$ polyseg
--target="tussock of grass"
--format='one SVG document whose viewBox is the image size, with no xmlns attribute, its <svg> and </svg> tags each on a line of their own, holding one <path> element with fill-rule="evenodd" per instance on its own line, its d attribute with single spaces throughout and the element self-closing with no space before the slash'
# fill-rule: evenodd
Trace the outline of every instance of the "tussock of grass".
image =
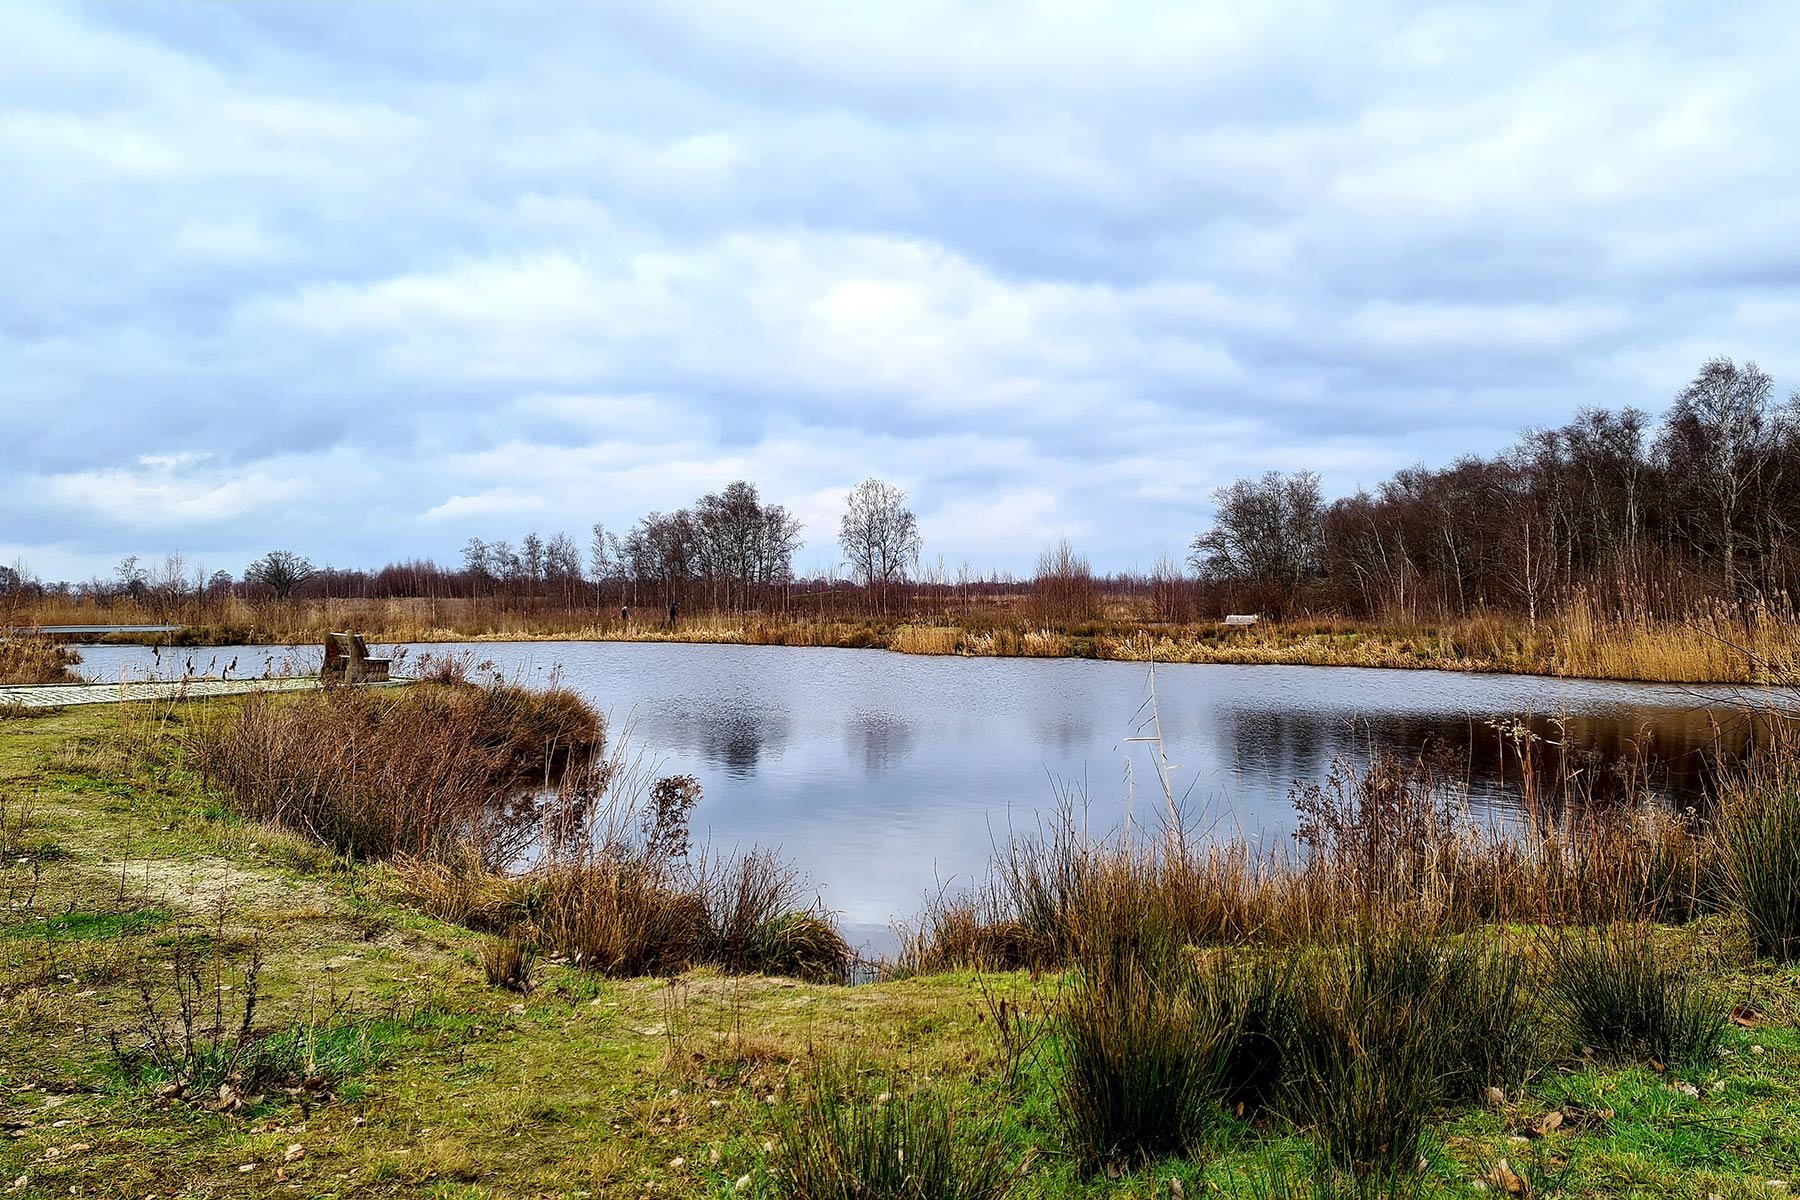
<svg viewBox="0 0 1800 1200">
<path fill-rule="evenodd" d="M 488 938 L 482 942 L 482 960 L 485 979 L 489 985 L 528 995 L 535 986 L 536 955 L 531 947 L 509 938 Z"/>
<path fill-rule="evenodd" d="M 892 1084 L 878 1092 L 865 1076 L 829 1057 L 814 1066 L 798 1095 L 776 1111 L 779 1136 L 773 1159 L 783 1194 L 797 1200 L 997 1200 L 1011 1191 L 1017 1178 L 1006 1156 L 995 1153 L 992 1122 L 928 1086 Z"/>
<path fill-rule="evenodd" d="M 1715 1054 L 1729 1017 L 1730 1005 L 1712 991 L 1688 965 L 1668 955 L 1650 926 L 1641 923 L 1555 933 L 1547 941 L 1551 966 L 1547 988 L 1566 1010 L 1575 1042 L 1611 1059 L 1637 1058 L 1666 1067 L 1707 1062 Z"/>
<path fill-rule="evenodd" d="M 1491 1085 L 1514 1085 L 1538 1066 L 1540 1050 L 1529 1005 L 1530 981 L 1507 946 L 1470 939 L 1447 940 L 1429 930 L 1401 925 L 1359 931 L 1345 943 L 1301 958 L 1296 980 L 1297 1018 L 1290 1026 L 1288 1097 L 1293 1114 L 1310 1128 L 1323 1159 L 1356 1175 L 1390 1176 L 1411 1171 L 1442 1108 L 1472 1102 Z"/>
<path fill-rule="evenodd" d="M 1757 955 L 1783 964 L 1800 959 L 1800 772 L 1793 769 L 1793 745 L 1783 745 L 1780 752 L 1758 766 L 1729 780 L 1717 820 L 1718 834 L 1726 866 L 1726 887 L 1735 906 L 1744 914 Z"/>
<path fill-rule="evenodd" d="M 1194 965 L 1170 930 L 1139 921 L 1138 915 L 1109 911 L 1095 914 L 1095 925 L 1078 951 L 1076 973 L 1058 1013 L 1062 1048 L 1055 1103 L 1060 1123 L 1076 1157 L 1090 1172 L 1104 1167 L 1129 1168 L 1189 1151 L 1217 1120 L 1222 1060 L 1228 1037 L 1224 1013 L 1199 1003 L 1220 993 L 1195 986 Z"/>
</svg>

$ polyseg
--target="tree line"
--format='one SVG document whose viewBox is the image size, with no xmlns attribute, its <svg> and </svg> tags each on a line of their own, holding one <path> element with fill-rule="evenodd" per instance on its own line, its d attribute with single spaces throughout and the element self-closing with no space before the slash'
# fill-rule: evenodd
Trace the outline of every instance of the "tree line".
<svg viewBox="0 0 1800 1200">
<path fill-rule="evenodd" d="M 1216 518 L 1190 546 L 1189 562 L 1198 575 L 1249 603 L 1272 609 L 1320 608 L 1401 619 L 1442 618 L 1486 610 L 1515 611 L 1532 622 L 1575 592 L 1657 615 L 1677 615 L 1701 599 L 1786 601 L 1800 565 L 1800 392 L 1778 401 L 1772 378 L 1754 365 L 1721 358 L 1706 363 L 1659 420 L 1636 408 L 1585 408 L 1561 427 L 1529 430 L 1509 449 L 1490 457 L 1464 456 L 1441 468 L 1409 467 L 1373 488 L 1326 503 L 1316 473 L 1304 472 L 1239 481 L 1215 493 Z"/>
<path fill-rule="evenodd" d="M 793 511 L 763 499 L 754 483 L 739 480 L 674 512 L 651 512 L 617 533 L 596 522 L 580 542 L 565 532 L 503 540 L 467 539 L 457 565 L 416 558 L 365 571 L 319 567 L 289 550 L 270 551 L 235 577 L 194 567 L 178 555 L 155 567 L 128 557 L 111 576 L 74 585 L 40 583 L 21 567 L 0 568 L 0 601 L 69 594 L 108 602 L 125 596 L 159 612 L 233 596 L 257 599 L 456 597 L 543 608 L 678 607 L 685 612 L 827 611 L 913 614 L 1024 600 L 1030 618 L 1059 624 L 1094 619 L 1112 601 L 1130 600 L 1130 611 L 1147 620 L 1182 621 L 1235 611 L 1331 613 L 1403 621 L 1443 619 L 1501 610 L 1534 623 L 1577 594 L 1613 610 L 1676 617 L 1700 602 L 1788 604 L 1800 563 L 1800 393 L 1778 399 L 1772 378 L 1754 365 L 1721 358 L 1705 363 L 1659 418 L 1637 408 L 1585 408 L 1560 427 L 1529 430 L 1498 455 L 1465 455 L 1442 467 L 1407 467 L 1376 486 L 1328 501 L 1316 472 L 1266 473 L 1216 490 L 1214 520 L 1194 536 L 1184 565 L 1164 557 L 1149 571 L 1100 576 L 1065 538 L 1040 553 L 1035 573 L 1022 579 L 926 563 L 917 519 L 900 487 L 872 478 L 847 494 L 836 532 L 841 561 L 807 579 L 797 578 L 793 562 L 807 532 Z"/>
<path fill-rule="evenodd" d="M 672 513 L 651 512 L 621 535 L 595 522 L 583 546 L 567 533 L 527 532 L 520 540 L 468 538 L 458 566 L 443 566 L 428 558 L 391 563 L 372 571 L 323 567 L 290 550 L 272 550 L 246 567 L 241 578 L 192 566 L 180 555 L 171 555 L 160 567 L 141 565 L 137 555 L 124 559 L 111 575 L 74 584 L 38 582 L 21 566 L 0 569 L 0 599 L 89 598 L 103 604 L 123 599 L 160 612 L 237 596 L 281 601 L 308 599 L 468 598 L 598 607 L 674 606 L 725 613 L 742 613 L 786 606 L 796 583 L 793 558 L 802 545 L 803 523 L 784 506 L 763 501 L 755 484 L 739 480 Z M 913 575 L 921 549 L 917 521 L 902 488 L 871 478 L 848 494 L 837 537 L 848 581 L 886 607 L 891 591 Z M 835 571 L 829 579 L 808 581 L 812 586 L 837 582 Z"/>
</svg>

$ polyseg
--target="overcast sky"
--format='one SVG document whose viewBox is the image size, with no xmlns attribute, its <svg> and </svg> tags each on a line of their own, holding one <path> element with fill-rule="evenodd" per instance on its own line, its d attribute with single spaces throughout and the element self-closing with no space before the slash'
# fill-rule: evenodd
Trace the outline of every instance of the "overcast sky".
<svg viewBox="0 0 1800 1200">
<path fill-rule="evenodd" d="M 0 410 L 11 447 L 1 460 L 0 553 L 54 579 L 107 571 L 121 555 L 171 553 L 229 571 L 276 545 L 340 566 L 420 554 L 452 561 L 464 540 L 627 524 L 744 477 L 806 520 L 802 566 L 832 564 L 842 494 L 870 474 L 909 490 L 932 557 L 1019 569 L 1062 533 L 1110 570 L 1184 550 L 1221 482 L 1268 469 L 1319 469 L 1332 495 L 1377 482 L 1396 467 L 1501 447 L 1524 425 L 1560 422 L 1585 403 L 1657 410 L 1714 353 L 1757 359 L 1785 391 L 1800 381 L 1799 27 L 1790 4 L 1509 3 L 1458 7 L 1368 3 L 898 4 L 41 4 L 0 4 Z"/>
</svg>

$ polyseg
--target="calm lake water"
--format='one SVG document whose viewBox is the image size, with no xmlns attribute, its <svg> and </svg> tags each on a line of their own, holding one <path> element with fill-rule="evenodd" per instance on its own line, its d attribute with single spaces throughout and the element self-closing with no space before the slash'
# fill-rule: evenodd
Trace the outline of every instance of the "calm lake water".
<svg viewBox="0 0 1800 1200">
<path fill-rule="evenodd" d="M 852 650 L 583 642 L 404 647 L 408 655 L 468 651 L 510 679 L 560 680 L 589 698 L 659 762 L 660 773 L 693 773 L 705 786 L 694 829 L 717 846 L 775 845 L 803 869 L 854 936 L 881 946 L 890 919 L 915 914 L 926 891 L 976 880 L 1009 827 L 1031 831 L 1056 805 L 1055 780 L 1085 785 L 1091 829 L 1114 828 L 1132 805 L 1139 821 L 1158 819 L 1164 807 L 1148 746 L 1125 739 L 1144 734 L 1148 672 L 1139 664 L 1062 660 L 936 658 Z M 1717 738 L 1742 743 L 1742 702 L 1800 704 L 1796 695 L 1759 690 L 1641 685 L 1443 672 L 1262 666 L 1162 665 L 1155 676 L 1164 739 L 1191 825 L 1275 843 L 1291 831 L 1293 784 L 1323 779 L 1335 761 L 1365 761 L 1374 748 L 1441 747 L 1478 809 L 1502 817 L 1517 806 L 1518 763 L 1493 724 L 1524 717 L 1552 743 L 1568 747 L 1571 769 L 1602 770 L 1595 764 L 1642 752 L 1653 784 L 1671 805 L 1703 804 L 1705 756 Z M 230 671 L 235 676 L 316 668 L 317 649 L 232 648 L 170 651 L 108 646 L 83 648 L 85 675 L 102 680 Z"/>
</svg>

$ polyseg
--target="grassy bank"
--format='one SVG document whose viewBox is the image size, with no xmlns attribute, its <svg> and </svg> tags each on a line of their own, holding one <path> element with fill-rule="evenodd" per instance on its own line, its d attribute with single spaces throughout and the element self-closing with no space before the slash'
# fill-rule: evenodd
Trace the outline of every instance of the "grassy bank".
<svg viewBox="0 0 1800 1200">
<path fill-rule="evenodd" d="M 1543 910 L 1499 925 L 1426 925 L 1426 952 L 1306 931 L 1310 967 L 1273 952 L 1273 917 L 1198 938 L 1187 928 L 1166 944 L 1144 937 L 1195 890 L 1139 854 L 1061 873 L 1079 903 L 1049 911 L 1066 944 L 1031 973 L 949 966 L 856 988 L 699 966 L 648 979 L 616 977 L 544 946 L 534 962 L 506 961 L 501 938 L 426 914 L 404 856 L 344 855 L 281 814 L 247 817 L 228 780 L 205 781 L 190 751 L 196 726 L 236 727 L 242 703 L 111 709 L 0 721 L 1 892 L 0 957 L 0 1186 L 22 1195 L 846 1195 L 832 1162 L 891 1175 L 905 1147 L 917 1182 L 959 1182 L 886 1194 L 1046 1197 L 1355 1194 L 1766 1197 L 1800 1171 L 1800 970 L 1754 957 L 1759 940 L 1727 899 L 1618 927 L 1630 936 L 1550 934 Z M 1695 1012 L 1718 1023 L 1719 1052 L 1618 1038 L 1578 999 L 1632 976 L 1604 954 L 1623 955 L 1648 982 L 1607 1011 Z M 1397 1096 L 1342 1048 L 1416 1030 L 1419 1093 L 1383 1125 L 1361 1120 Z M 1452 880 L 1433 855 L 1387 857 L 1342 823 L 1324 829 L 1331 853 L 1377 897 L 1414 869 Z M 1508 1042 L 1472 1034 L 1483 1014 L 1537 1048 L 1478 1079 L 1461 1047 Z M 1281 1020 L 1261 1030 L 1297 1060 L 1263 1079 L 1241 1015 L 1258 994 Z M 1418 1112 L 1416 1155 L 1393 1177 L 1369 1166 Z M 1144 1155 L 1126 1151 L 1157 1111 L 1181 1117 Z M 1132 1115 L 1104 1098 L 1149 1089 L 1176 1101 Z M 1119 1094 L 1111 1066 L 1160 1063 Z M 1765 889 L 1782 864 L 1764 859 L 1743 881 Z M 1331 1144 L 1344 1146 L 1346 1169 L 1316 1173 Z M 1744 847 L 1769 845 L 1769 827 L 1744 827 Z M 1463 1073 L 1453 1096 L 1436 1085 L 1449 1066 Z M 1341 1021 L 1377 1019 L 1345 1042 Z M 1289 1087 L 1287 1079 L 1337 1081 L 1325 1090 Z M 514 747 L 495 771 L 519 768 Z"/>
</svg>

